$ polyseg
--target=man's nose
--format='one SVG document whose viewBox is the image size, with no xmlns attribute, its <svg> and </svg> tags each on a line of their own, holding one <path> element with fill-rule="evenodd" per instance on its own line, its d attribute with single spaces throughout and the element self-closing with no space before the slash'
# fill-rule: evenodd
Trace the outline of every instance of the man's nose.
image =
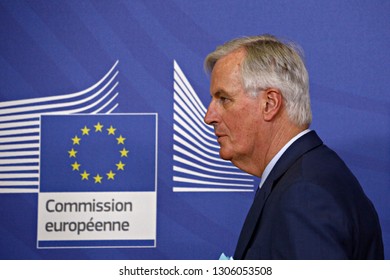
<svg viewBox="0 0 390 280">
<path fill-rule="evenodd" d="M 204 122 L 209 125 L 212 125 L 216 123 L 217 119 L 216 118 L 216 114 L 217 116 L 214 106 L 213 101 L 211 101 L 209 105 L 206 113 L 204 118 Z"/>
</svg>

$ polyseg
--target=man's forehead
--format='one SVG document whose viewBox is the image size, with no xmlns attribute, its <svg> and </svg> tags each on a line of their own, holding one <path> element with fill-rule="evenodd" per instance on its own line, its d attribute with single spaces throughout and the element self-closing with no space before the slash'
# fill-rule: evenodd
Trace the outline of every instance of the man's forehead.
<svg viewBox="0 0 390 280">
<path fill-rule="evenodd" d="M 246 54 L 246 52 L 244 49 L 240 48 L 240 49 L 235 50 L 220 58 L 216 63 L 213 70 L 217 67 L 217 68 L 223 66 L 229 65 L 233 66 L 238 65 L 240 66 Z"/>
<path fill-rule="evenodd" d="M 218 87 L 223 87 L 228 84 L 235 83 L 241 83 L 241 67 L 242 61 L 244 57 L 242 51 L 237 51 L 229 54 L 225 56 L 218 60 L 213 69 L 211 73 L 211 87 L 215 86 Z"/>
</svg>

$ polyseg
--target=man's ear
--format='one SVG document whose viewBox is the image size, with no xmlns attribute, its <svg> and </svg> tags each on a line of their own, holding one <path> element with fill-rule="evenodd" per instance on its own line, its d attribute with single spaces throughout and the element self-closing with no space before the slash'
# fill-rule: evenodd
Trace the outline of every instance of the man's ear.
<svg viewBox="0 0 390 280">
<path fill-rule="evenodd" d="M 278 114 L 281 111 L 283 100 L 282 94 L 281 94 L 280 90 L 273 88 L 268 88 L 263 94 L 263 98 L 262 102 L 263 106 L 263 116 L 265 121 L 272 121 Z"/>
</svg>

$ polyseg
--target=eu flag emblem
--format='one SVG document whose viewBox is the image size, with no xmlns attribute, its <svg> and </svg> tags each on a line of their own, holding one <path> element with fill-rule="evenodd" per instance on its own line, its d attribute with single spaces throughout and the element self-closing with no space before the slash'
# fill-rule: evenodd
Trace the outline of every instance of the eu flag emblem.
<svg viewBox="0 0 390 280">
<path fill-rule="evenodd" d="M 70 192 L 107 191 L 111 192 L 126 191 L 155 191 L 156 178 L 157 136 L 157 114 L 112 114 L 110 115 L 42 115 L 41 120 L 40 177 L 40 192 Z"/>
</svg>

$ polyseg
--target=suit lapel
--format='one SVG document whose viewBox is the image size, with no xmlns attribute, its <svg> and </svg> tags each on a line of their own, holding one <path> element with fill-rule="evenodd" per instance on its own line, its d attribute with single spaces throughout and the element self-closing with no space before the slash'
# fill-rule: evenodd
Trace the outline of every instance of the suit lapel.
<svg viewBox="0 0 390 280">
<path fill-rule="evenodd" d="M 273 188 L 274 182 L 278 180 L 298 158 L 308 151 L 317 147 L 323 144 L 321 140 L 313 130 L 297 140 L 289 147 L 278 161 L 274 167 L 260 190 L 258 190 L 255 197 L 252 205 L 249 211 L 241 231 L 234 256 L 234 259 L 242 259 L 244 258 L 254 232 L 259 221 L 265 204 Z"/>
<path fill-rule="evenodd" d="M 263 187 L 259 190 L 257 192 L 251 207 L 248 213 L 242 229 L 240 235 L 234 256 L 234 259 L 242 259 L 246 252 L 247 247 L 254 231 L 255 231 L 256 226 L 263 209 L 265 203 L 271 191 L 271 185 L 268 179 L 263 185 Z"/>
</svg>

